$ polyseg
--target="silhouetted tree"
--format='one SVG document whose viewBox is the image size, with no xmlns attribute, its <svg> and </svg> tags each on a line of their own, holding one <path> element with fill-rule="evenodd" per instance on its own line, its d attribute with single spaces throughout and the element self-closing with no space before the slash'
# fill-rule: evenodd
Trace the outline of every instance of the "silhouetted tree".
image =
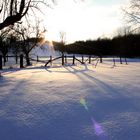
<svg viewBox="0 0 140 140">
<path fill-rule="evenodd" d="M 138 0 L 130 0 L 129 4 L 127 4 L 129 5 L 125 7 L 124 10 L 125 13 L 127 18 L 127 23 L 132 27 L 132 31 L 137 31 L 138 30 L 139 32 L 140 22 L 140 1 Z"/>
<path fill-rule="evenodd" d="M 67 49 L 65 49 L 67 53 L 82 54 L 95 55 L 99 56 L 101 61 L 103 56 L 111 56 L 128 57 L 135 57 L 140 56 L 140 45 L 139 47 L 140 41 L 140 34 L 128 34 L 130 35 L 118 36 L 117 36 L 112 39 L 108 39 L 108 38 L 93 40 L 81 41 L 77 41 L 71 44 L 68 44 L 64 47 Z"/>
<path fill-rule="evenodd" d="M 8 29 L 2 30 L 1 29 L 0 36 L 0 52 L 2 53 L 4 60 L 4 65 L 6 61 L 6 56 L 8 53 L 8 51 L 10 47 L 10 41 L 9 37 L 10 33 L 10 29 L 6 28 Z"/>
<path fill-rule="evenodd" d="M 17 57 L 20 53 L 21 55 L 21 48 L 20 35 L 18 33 L 14 32 L 13 31 L 13 35 L 12 33 L 9 38 L 10 40 L 10 44 L 12 53 L 16 56 L 16 63 L 17 61 Z"/>
<path fill-rule="evenodd" d="M 46 5 L 48 4 L 44 1 L 46 0 L 36 0 L 38 1 L 34 0 L 1 0 L 0 3 L 0 30 L 4 28 L 10 26 L 8 25 L 13 25 L 18 22 L 28 13 L 29 9 L 35 8 L 36 9 L 40 10 L 39 6 L 37 5 L 40 3 L 42 3 Z M 53 2 L 55 1 L 53 0 L 52 0 Z"/>
<path fill-rule="evenodd" d="M 59 32 L 60 37 L 59 50 L 61 51 L 62 55 L 63 55 L 66 50 L 65 49 L 65 44 L 66 36 L 66 32 L 62 31 Z"/>
<path fill-rule="evenodd" d="M 32 64 L 30 62 L 29 54 L 33 48 L 37 46 L 37 45 L 41 40 L 39 39 L 43 37 L 42 36 L 45 31 L 44 29 L 43 31 L 39 29 L 39 23 L 41 22 L 37 21 L 36 24 L 36 25 L 34 28 L 33 25 L 29 25 L 28 27 L 22 25 L 18 25 L 15 29 L 14 27 L 15 32 L 19 34 L 21 39 L 20 44 L 21 49 L 24 54 L 25 54 L 25 58 L 26 60 L 27 66 Z"/>
<path fill-rule="evenodd" d="M 0 4 L 0 18 L 3 19 L 0 24 L 0 30 L 10 25 L 12 25 L 17 22 L 20 21 L 23 16 L 25 16 L 25 15 L 28 11 L 29 8 L 31 4 L 31 0 L 19 0 L 21 1 L 15 0 L 3 0 L 5 1 L 1 1 Z"/>
</svg>

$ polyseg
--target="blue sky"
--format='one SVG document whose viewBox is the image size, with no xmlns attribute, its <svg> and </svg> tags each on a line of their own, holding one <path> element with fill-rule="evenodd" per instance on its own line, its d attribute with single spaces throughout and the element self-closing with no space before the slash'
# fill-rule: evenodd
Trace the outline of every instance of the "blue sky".
<svg viewBox="0 0 140 140">
<path fill-rule="evenodd" d="M 122 20 L 123 16 L 121 8 L 122 6 L 126 5 L 126 4 L 128 0 L 82 0 L 84 1 L 77 0 L 76 4 L 73 0 L 66 1 L 68 0 L 59 0 L 56 5 L 52 9 L 48 9 L 47 12 L 44 23 L 47 30 L 46 38 L 49 40 L 55 40 L 59 41 L 60 39 L 59 32 L 63 32 L 62 31 L 66 33 L 66 42 L 72 42 L 77 40 L 81 40 L 94 39 L 101 37 L 109 37 L 113 36 L 117 29 L 124 25 L 124 21 Z"/>
</svg>

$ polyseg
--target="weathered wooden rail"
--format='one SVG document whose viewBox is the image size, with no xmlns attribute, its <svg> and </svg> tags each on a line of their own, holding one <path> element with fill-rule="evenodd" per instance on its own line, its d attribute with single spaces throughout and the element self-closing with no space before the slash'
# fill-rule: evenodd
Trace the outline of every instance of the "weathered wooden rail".
<svg viewBox="0 0 140 140">
<path fill-rule="evenodd" d="M 31 61 L 39 62 L 42 63 L 46 64 L 44 65 L 45 67 L 49 65 L 49 64 L 52 65 L 54 61 L 60 60 L 60 62 L 62 65 L 62 66 L 68 63 L 68 59 L 69 60 L 73 61 L 70 63 L 73 65 L 77 64 L 76 63 L 76 61 L 80 63 L 80 64 L 84 64 L 88 63 L 91 64 L 93 62 L 97 62 L 94 65 L 96 68 L 99 62 L 102 63 L 102 61 L 103 61 L 101 57 L 97 56 L 90 56 L 92 55 L 86 56 L 83 55 L 79 56 L 74 55 L 68 56 L 70 55 L 64 55 L 62 54 L 61 56 L 54 58 L 52 56 L 48 57 L 44 57 L 42 58 L 46 58 L 49 60 L 42 60 L 38 59 L 42 57 L 37 56 L 36 55 L 36 59 L 34 58 L 29 58 L 30 60 Z M 20 63 L 19 64 L 20 68 L 24 68 L 24 59 L 26 58 L 25 56 L 21 54 L 22 55 L 16 56 L 18 55 L 12 56 L 12 55 L 10 56 L 6 56 L 8 62 L 8 58 L 15 57 L 16 65 L 18 62 L 19 59 L 21 61 L 19 61 Z M 6 62 L 3 61 L 3 57 L 4 56 L 0 55 L 0 67 L 1 71 L 3 68 L 3 64 L 4 66 Z M 120 57 L 120 64 L 124 63 L 123 62 L 123 59 L 125 63 L 128 64 L 126 58 L 122 59 L 124 58 Z M 112 60 L 113 62 L 113 67 L 117 66 L 116 65 L 116 61 L 114 56 Z"/>
<path fill-rule="evenodd" d="M 74 66 L 75 62 L 76 61 L 77 61 L 81 63 L 81 64 L 85 64 L 87 60 L 89 60 L 89 64 L 90 62 L 91 64 L 91 55 L 89 58 L 89 59 L 88 58 L 85 62 L 84 60 L 84 56 L 82 56 L 82 60 L 78 59 L 75 55 L 71 56 L 62 55 L 62 56 L 52 59 L 52 57 L 49 58 L 51 59 L 47 61 L 45 65 L 45 67 L 50 63 L 52 66 L 52 62 L 56 60 L 61 59 L 62 63 L 63 66 L 66 62 L 67 64 L 67 59 L 70 58 L 72 59 L 72 63 Z"/>
</svg>

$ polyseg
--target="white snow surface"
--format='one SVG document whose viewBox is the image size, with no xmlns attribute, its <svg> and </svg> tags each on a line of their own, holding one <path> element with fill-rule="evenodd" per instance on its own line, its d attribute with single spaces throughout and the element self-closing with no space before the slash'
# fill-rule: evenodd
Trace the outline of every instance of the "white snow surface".
<svg viewBox="0 0 140 140">
<path fill-rule="evenodd" d="M 108 63 L 99 64 L 95 69 L 93 65 L 78 65 L 72 66 L 72 65 L 61 67 L 63 66 L 47 67 L 48 68 L 40 67 L 31 67 L 23 69 L 11 69 L 1 71 L 2 76 L 0 78 L 0 140 L 140 140 L 140 67 L 140 60 L 134 60 L 125 65 L 118 64 L 114 68 Z M 101 126 L 105 133 L 97 136 L 91 119 L 92 117 Z M 85 100 L 88 111 L 85 108 L 80 102 L 81 98 Z"/>
</svg>

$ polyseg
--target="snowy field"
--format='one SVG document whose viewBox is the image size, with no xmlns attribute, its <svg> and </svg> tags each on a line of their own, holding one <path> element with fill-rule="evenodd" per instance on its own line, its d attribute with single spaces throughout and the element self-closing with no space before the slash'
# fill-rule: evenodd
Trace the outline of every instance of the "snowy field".
<svg viewBox="0 0 140 140">
<path fill-rule="evenodd" d="M 140 140 L 140 60 L 128 60 L 128 65 L 116 63 L 116 67 L 112 68 L 112 63 L 106 61 L 102 64 L 99 64 L 96 68 L 92 65 L 61 66 L 45 68 L 43 67 L 31 67 L 27 69 L 12 69 L 2 71 L 2 77 L 0 77 L 0 140 Z"/>
</svg>

